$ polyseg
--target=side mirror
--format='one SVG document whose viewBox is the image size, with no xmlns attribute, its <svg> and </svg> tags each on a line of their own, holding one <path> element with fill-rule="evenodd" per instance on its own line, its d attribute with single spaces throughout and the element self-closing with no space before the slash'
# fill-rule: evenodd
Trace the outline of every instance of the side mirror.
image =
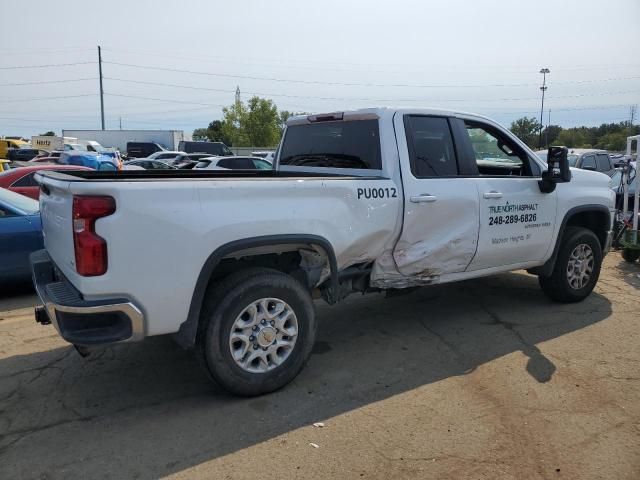
<svg viewBox="0 0 640 480">
<path fill-rule="evenodd" d="M 557 183 L 565 183 L 571 181 L 571 173 L 568 162 L 568 148 L 561 146 L 552 146 L 548 148 L 547 159 L 548 170 L 542 173 L 542 178 L 539 182 L 539 187 L 542 193 L 550 193 L 554 191 Z"/>
</svg>

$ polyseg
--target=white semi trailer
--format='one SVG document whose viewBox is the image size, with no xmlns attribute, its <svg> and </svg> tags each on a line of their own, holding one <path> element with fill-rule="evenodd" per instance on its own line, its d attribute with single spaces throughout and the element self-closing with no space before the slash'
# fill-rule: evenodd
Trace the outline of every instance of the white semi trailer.
<svg viewBox="0 0 640 480">
<path fill-rule="evenodd" d="M 122 153 L 126 151 L 128 142 L 151 142 L 156 143 L 169 150 L 177 150 L 179 142 L 185 140 L 191 140 L 185 137 L 183 130 L 63 130 L 63 136 L 77 137 L 78 138 L 95 140 L 103 146 L 109 148 L 118 148 Z"/>
</svg>

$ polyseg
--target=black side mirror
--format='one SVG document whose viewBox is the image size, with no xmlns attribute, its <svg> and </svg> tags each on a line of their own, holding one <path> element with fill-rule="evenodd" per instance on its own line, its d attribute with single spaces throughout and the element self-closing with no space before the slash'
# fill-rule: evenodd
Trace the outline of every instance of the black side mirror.
<svg viewBox="0 0 640 480">
<path fill-rule="evenodd" d="M 548 170 L 542 173 L 542 178 L 539 182 L 539 187 L 542 193 L 550 193 L 554 191 L 557 183 L 565 183 L 571 181 L 571 173 L 568 162 L 568 148 L 561 146 L 552 146 L 548 148 L 547 159 Z"/>
</svg>

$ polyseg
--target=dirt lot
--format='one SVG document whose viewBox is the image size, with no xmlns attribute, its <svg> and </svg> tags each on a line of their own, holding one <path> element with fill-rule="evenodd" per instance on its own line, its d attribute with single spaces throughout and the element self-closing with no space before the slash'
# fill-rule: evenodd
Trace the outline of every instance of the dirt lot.
<svg viewBox="0 0 640 480">
<path fill-rule="evenodd" d="M 235 479 L 264 478 L 503 478 L 640 479 L 640 267 L 621 264 L 617 253 L 610 255 L 595 294 L 579 305 L 557 305 L 547 300 L 538 289 L 536 278 L 523 273 L 424 289 L 401 297 L 355 296 L 336 308 L 318 303 L 319 341 L 308 366 L 293 384 L 276 394 L 254 399 L 234 399 L 210 385 L 189 353 L 181 350 L 168 338 L 155 338 L 139 344 L 122 345 L 85 359 L 58 338 L 53 328 L 36 325 L 32 316 L 33 294 L 21 294 L 0 300 L 0 478 L 151 478 L 155 477 Z"/>
</svg>

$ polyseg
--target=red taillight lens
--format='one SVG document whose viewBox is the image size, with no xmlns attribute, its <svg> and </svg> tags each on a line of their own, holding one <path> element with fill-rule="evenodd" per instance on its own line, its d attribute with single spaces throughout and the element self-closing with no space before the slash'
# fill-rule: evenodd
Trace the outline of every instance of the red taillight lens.
<svg viewBox="0 0 640 480">
<path fill-rule="evenodd" d="M 95 233 L 95 223 L 97 219 L 108 216 L 114 213 L 116 209 L 115 200 L 108 196 L 73 196 L 73 232 L 77 273 L 83 276 L 96 276 L 104 274 L 107 270 L 107 246 L 105 240 Z"/>
</svg>

